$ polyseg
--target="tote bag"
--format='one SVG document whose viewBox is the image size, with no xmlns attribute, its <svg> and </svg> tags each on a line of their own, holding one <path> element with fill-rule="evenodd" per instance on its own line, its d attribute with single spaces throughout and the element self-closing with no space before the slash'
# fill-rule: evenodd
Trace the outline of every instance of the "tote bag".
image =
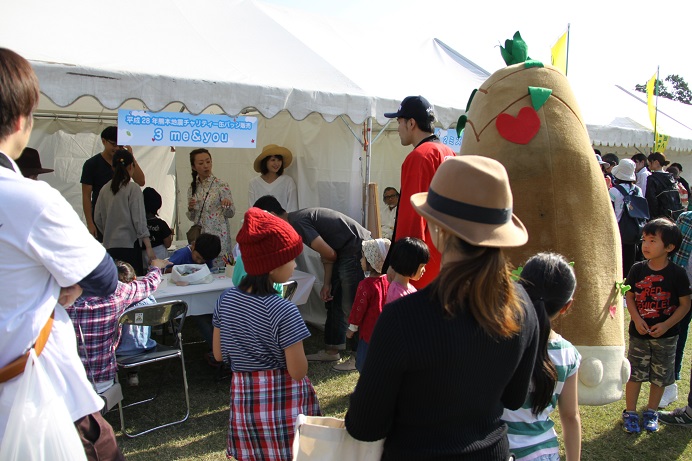
<svg viewBox="0 0 692 461">
<path fill-rule="evenodd" d="M 365 442 L 354 439 L 346 430 L 344 420 L 328 417 L 306 416 L 302 414 L 297 416 L 292 461 L 341 461 L 345 460 L 360 461 L 379 461 L 382 455 L 384 443 L 384 439 L 373 442 Z"/>
<path fill-rule="evenodd" d="M 213 277 L 207 265 L 205 264 L 185 264 L 173 266 L 171 273 L 170 280 L 177 285 L 204 284 L 213 282 Z"/>
<path fill-rule="evenodd" d="M 10 412 L 6 430 L 0 448 L 0 461 L 86 461 L 86 455 L 75 425 L 63 400 L 56 395 L 50 380 L 43 367 L 38 360 L 35 352 L 32 348 L 23 374 L 19 379 L 18 390 Z"/>
</svg>

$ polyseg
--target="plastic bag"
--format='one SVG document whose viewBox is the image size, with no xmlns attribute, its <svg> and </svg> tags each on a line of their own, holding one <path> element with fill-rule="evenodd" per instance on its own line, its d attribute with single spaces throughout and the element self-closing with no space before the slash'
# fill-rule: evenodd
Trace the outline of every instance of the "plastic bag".
<svg viewBox="0 0 692 461">
<path fill-rule="evenodd" d="M 75 425 L 63 400 L 57 396 L 47 374 L 32 349 L 23 374 L 20 379 L 19 386 L 9 416 L 7 427 L 0 448 L 0 459 L 15 461 L 86 461 L 86 455 Z"/>
<path fill-rule="evenodd" d="M 170 278 L 171 282 L 180 285 L 211 283 L 213 278 L 207 265 L 205 264 L 197 265 L 199 264 L 185 264 L 181 265 L 177 265 L 173 266 Z"/>
<path fill-rule="evenodd" d="M 293 445 L 293 461 L 306 461 L 310 460 L 329 461 L 355 460 L 366 461 L 380 461 L 384 445 L 384 439 L 373 442 L 365 442 L 354 439 L 346 430 L 344 420 L 330 417 L 306 416 L 300 413 L 296 420 L 296 427 Z"/>
</svg>

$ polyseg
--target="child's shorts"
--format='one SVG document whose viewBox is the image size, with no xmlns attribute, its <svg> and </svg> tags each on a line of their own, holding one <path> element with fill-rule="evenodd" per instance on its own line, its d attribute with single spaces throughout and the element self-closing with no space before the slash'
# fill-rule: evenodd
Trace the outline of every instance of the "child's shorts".
<svg viewBox="0 0 692 461">
<path fill-rule="evenodd" d="M 663 338 L 658 338 L 644 339 L 636 337 L 630 335 L 629 342 L 628 359 L 631 366 L 631 370 L 630 381 L 637 382 L 649 382 L 660 387 L 664 387 L 674 383 L 674 366 L 677 342 L 678 336 Z"/>
</svg>

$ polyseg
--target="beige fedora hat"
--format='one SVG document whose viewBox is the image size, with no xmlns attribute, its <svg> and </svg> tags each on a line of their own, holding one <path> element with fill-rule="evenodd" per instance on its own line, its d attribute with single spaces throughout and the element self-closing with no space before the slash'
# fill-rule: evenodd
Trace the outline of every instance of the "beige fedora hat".
<svg viewBox="0 0 692 461">
<path fill-rule="evenodd" d="M 411 198 L 411 202 L 416 211 L 427 220 L 473 245 L 489 247 L 516 247 L 525 244 L 528 239 L 528 234 L 522 222 L 512 213 L 513 199 L 506 170 L 500 163 L 495 160 L 481 156 L 463 155 L 446 159 L 438 169 L 433 178 L 428 192 L 414 194 Z"/>
<path fill-rule="evenodd" d="M 262 151 L 259 155 L 254 162 L 254 170 L 259 173 L 261 172 L 260 165 L 263 159 L 269 156 L 277 155 L 281 155 L 283 159 L 283 168 L 285 169 L 289 167 L 292 162 L 292 155 L 291 151 L 284 147 L 273 144 L 268 144 L 270 145 L 265 146 Z"/>
</svg>

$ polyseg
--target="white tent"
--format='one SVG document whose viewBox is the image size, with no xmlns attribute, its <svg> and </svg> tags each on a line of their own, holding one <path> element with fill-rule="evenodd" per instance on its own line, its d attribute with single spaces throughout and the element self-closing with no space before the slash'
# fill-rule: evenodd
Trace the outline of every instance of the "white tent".
<svg viewBox="0 0 692 461">
<path fill-rule="evenodd" d="M 259 118 L 257 149 L 212 149 L 215 174 L 231 184 L 238 215 L 229 221 L 232 236 L 237 232 L 243 212 L 247 209 L 247 183 L 256 174 L 250 165 L 263 145 L 274 143 L 286 146 L 294 152 L 294 165 L 286 172 L 297 182 L 300 207 L 323 206 L 341 211 L 359 220 L 363 219 L 363 185 L 366 180 L 365 145 L 378 152 L 370 167 L 373 182 L 399 187 L 399 167 L 409 149 L 401 146 L 395 130 L 371 140 L 372 118 L 385 122 L 383 112 L 395 110 L 400 100 L 409 94 L 425 93 L 445 116 L 445 124 L 453 123 L 460 113 L 443 99 L 430 97 L 425 88 L 444 88 L 448 75 L 442 71 L 451 63 L 459 69 L 447 68 L 460 82 L 464 100 L 484 79 L 471 64 L 467 70 L 462 59 L 439 43 L 428 39 L 421 46 L 421 58 L 435 65 L 437 76 L 426 76 L 420 85 L 400 88 L 379 99 L 370 94 L 315 49 L 333 38 L 313 35 L 312 46 L 290 31 L 301 30 L 303 18 L 287 9 L 271 7 L 252 0 L 190 2 L 155 0 L 144 2 L 125 0 L 103 8 L 85 0 L 73 0 L 59 4 L 31 0 L 4 5 L 5 26 L 0 31 L 0 45 L 14 50 L 30 60 L 39 77 L 42 94 L 30 145 L 40 151 L 44 165 L 57 171 L 41 177 L 60 190 L 80 214 L 82 209 L 80 178 L 82 162 L 101 150 L 99 133 L 105 126 L 115 124 L 116 108 L 255 115 Z M 162 219 L 179 222 L 179 234 L 191 225 L 184 215 L 189 169 L 187 148 L 135 147 L 135 153 L 147 176 L 147 185 L 154 187 L 164 196 Z M 400 75 L 408 66 L 388 61 L 387 70 Z M 308 253 L 307 263 L 315 274 L 320 272 L 319 261 Z M 384 71 L 370 77 L 390 81 Z M 26 36 L 27 23 L 37 33 Z"/>
<path fill-rule="evenodd" d="M 294 165 L 286 172 L 297 181 L 300 207 L 321 206 L 336 209 L 362 221 L 364 215 L 363 184 L 369 181 L 398 188 L 400 165 L 410 148 L 401 146 L 395 130 L 380 131 L 387 121 L 382 114 L 395 110 L 400 100 L 410 94 L 422 94 L 434 104 L 442 127 L 452 126 L 463 112 L 471 92 L 487 78 L 488 73 L 440 41 L 422 33 L 419 40 L 408 38 L 405 49 L 395 38 L 397 31 L 374 33 L 303 12 L 267 5 L 257 0 L 203 0 L 193 3 L 176 0 L 123 0 L 106 5 L 84 0 L 57 2 L 27 0 L 3 4 L 4 25 L 0 30 L 0 45 L 14 50 L 30 60 L 40 79 L 42 96 L 30 145 L 40 150 L 44 165 L 57 171 L 41 177 L 59 189 L 81 213 L 81 164 L 101 149 L 98 133 L 106 126 L 115 124 L 116 108 L 156 111 L 180 111 L 253 115 L 259 118 L 257 149 L 212 149 L 215 174 L 230 183 L 239 215 L 229 222 L 234 236 L 247 205 L 247 183 L 256 174 L 250 166 L 262 146 L 272 143 L 286 146 L 294 153 Z M 147 176 L 147 185 L 155 187 L 165 197 L 161 217 L 170 222 L 176 220 L 182 233 L 191 225 L 184 215 L 189 170 L 188 148 L 134 147 L 136 155 Z M 633 134 L 626 128 L 609 126 L 602 139 L 630 145 Z M 595 111 L 584 111 L 590 131 L 612 124 L 612 119 L 589 123 Z M 381 47 L 381 36 L 392 36 L 391 46 Z M 312 257 L 312 272 L 319 273 L 319 263 Z"/>
</svg>

